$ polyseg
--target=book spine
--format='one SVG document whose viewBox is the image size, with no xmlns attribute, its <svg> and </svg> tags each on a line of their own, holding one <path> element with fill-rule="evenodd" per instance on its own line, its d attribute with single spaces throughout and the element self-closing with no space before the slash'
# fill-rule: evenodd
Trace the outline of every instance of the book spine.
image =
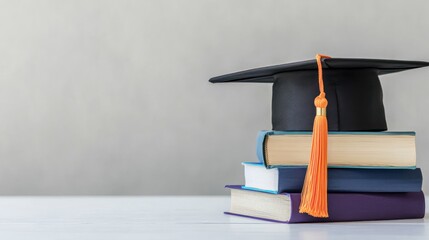
<svg viewBox="0 0 429 240">
<path fill-rule="evenodd" d="M 383 169 L 350 169 L 330 168 L 328 171 L 328 191 L 333 192 L 417 192 L 421 191 L 422 185 L 422 173 L 420 169 L 391 169 L 387 170 Z M 302 188 L 306 172 L 306 168 L 279 168 L 278 192 L 300 192 Z"/>
<path fill-rule="evenodd" d="M 257 136 L 256 151 L 257 157 L 259 162 L 264 164 L 264 166 L 268 166 L 266 165 L 265 156 L 265 141 L 266 135 L 271 131 L 259 131 Z"/>
<path fill-rule="evenodd" d="M 292 211 L 289 223 L 318 222 L 356 221 L 375 220 L 383 220 L 404 219 L 423 218 L 425 214 L 425 202 L 423 192 L 410 192 L 408 193 L 334 193 L 328 194 L 329 210 L 329 218 L 315 218 L 308 215 L 299 213 L 299 206 L 301 198 L 299 193 L 290 194 L 291 202 L 291 209 Z"/>
</svg>

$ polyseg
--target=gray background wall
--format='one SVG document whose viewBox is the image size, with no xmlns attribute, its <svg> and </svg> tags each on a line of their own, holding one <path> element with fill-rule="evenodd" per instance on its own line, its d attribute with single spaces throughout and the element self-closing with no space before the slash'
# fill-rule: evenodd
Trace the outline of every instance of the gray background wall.
<svg viewBox="0 0 429 240">
<path fill-rule="evenodd" d="M 255 137 L 258 130 L 271 128 L 270 117 L 271 86 L 267 84 L 236 84 L 210 85 L 207 80 L 213 76 L 250 68 L 313 58 L 318 52 L 337 57 L 385 58 L 429 61 L 429 1 L 394 1 L 390 0 L 370 1 L 257 1 L 253 0 L 119 1 L 94 0 L 68 1 L 0 1 L 0 194 L 224 194 L 223 184 L 242 182 L 242 168 L 239 162 L 255 160 Z M 382 76 L 388 122 L 390 130 L 415 130 L 417 134 L 417 149 L 418 165 L 423 168 L 425 176 L 429 176 L 429 113 L 428 108 L 429 68 Z"/>
</svg>

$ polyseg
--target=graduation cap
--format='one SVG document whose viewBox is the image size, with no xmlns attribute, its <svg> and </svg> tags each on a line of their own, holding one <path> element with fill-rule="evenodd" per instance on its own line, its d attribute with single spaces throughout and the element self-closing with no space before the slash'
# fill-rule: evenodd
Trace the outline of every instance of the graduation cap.
<svg viewBox="0 0 429 240">
<path fill-rule="evenodd" d="M 329 108 L 327 108 L 327 115 L 330 131 L 380 131 L 387 130 L 383 101 L 382 87 L 378 76 L 421 67 L 428 66 L 429 62 L 415 61 L 387 60 L 373 59 L 331 58 L 322 58 L 323 75 L 326 97 L 329 102 Z M 213 83 L 240 82 L 267 83 L 273 83 L 272 102 L 272 122 L 273 130 L 301 131 L 311 131 L 313 124 L 314 108 L 313 101 L 319 92 L 317 63 L 316 59 L 253 69 L 211 78 L 209 81 Z"/>
<path fill-rule="evenodd" d="M 327 56 L 318 54 L 315 60 L 311 60 L 266 67 L 248 70 L 216 77 L 209 79 L 211 83 L 232 82 L 242 82 L 273 83 L 272 110 L 272 120 L 273 130 L 294 131 L 313 131 L 311 153 L 303 188 L 300 206 L 300 212 L 309 214 L 315 217 L 328 217 L 327 190 L 327 152 L 328 122 L 330 131 L 382 131 L 387 130 L 383 102 L 382 88 L 378 76 L 391 73 L 428 66 L 429 62 L 376 59 L 331 58 Z"/>
</svg>

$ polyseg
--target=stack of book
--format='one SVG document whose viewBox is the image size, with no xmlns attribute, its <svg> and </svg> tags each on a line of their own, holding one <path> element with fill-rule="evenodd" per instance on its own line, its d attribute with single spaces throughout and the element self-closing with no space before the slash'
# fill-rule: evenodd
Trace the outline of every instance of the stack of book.
<svg viewBox="0 0 429 240">
<path fill-rule="evenodd" d="M 257 150 L 259 159 L 259 164 L 245 163 L 245 186 L 228 186 L 231 190 L 231 210 L 227 213 L 263 219 L 284 222 L 342 221 L 424 218 L 424 196 L 421 191 L 422 177 L 420 169 L 416 168 L 415 132 L 386 132 L 387 126 L 383 102 L 383 93 L 379 76 L 412 69 L 429 66 L 429 62 L 380 59 L 342 58 L 332 58 L 325 55 L 317 54 L 314 60 L 301 61 L 246 70 L 215 77 L 208 80 L 213 83 L 254 82 L 252 83 L 272 83 L 272 100 L 271 109 L 272 131 L 263 131 L 259 133 Z M 302 187 L 305 181 L 305 188 L 303 206 L 301 210 L 317 217 L 299 213 Z M 311 170 L 306 174 L 306 168 L 310 161 Z M 311 139 L 313 129 L 315 138 Z M 326 136 L 328 130 L 333 131 Z"/>
<path fill-rule="evenodd" d="M 317 218 L 299 212 L 300 199 L 311 147 L 311 132 L 302 132 L 262 131 L 258 134 L 257 143 L 257 153 L 259 162 L 247 162 L 243 163 L 245 174 L 245 185 L 230 185 L 226 186 L 231 190 L 231 207 L 227 214 L 235 215 L 279 222 L 292 223 L 305 222 L 379 220 L 423 218 L 425 213 L 425 202 L 422 190 L 422 174 L 420 169 L 416 167 L 415 132 L 330 132 L 328 139 L 328 218 Z"/>
</svg>

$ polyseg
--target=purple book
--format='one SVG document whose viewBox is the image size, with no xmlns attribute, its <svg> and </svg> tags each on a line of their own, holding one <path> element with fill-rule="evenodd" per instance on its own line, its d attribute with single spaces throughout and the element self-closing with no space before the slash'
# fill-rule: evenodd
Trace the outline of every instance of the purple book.
<svg viewBox="0 0 429 240">
<path fill-rule="evenodd" d="M 355 221 L 378 220 L 406 219 L 423 218 L 425 214 L 425 202 L 423 192 L 393 193 L 328 193 L 328 202 L 329 218 L 315 218 L 306 214 L 299 213 L 300 193 L 290 193 L 274 194 L 243 189 L 237 185 L 229 185 L 225 187 L 231 189 L 231 209 L 226 214 L 236 215 L 241 216 L 277 222 L 288 223 L 321 222 Z"/>
</svg>

